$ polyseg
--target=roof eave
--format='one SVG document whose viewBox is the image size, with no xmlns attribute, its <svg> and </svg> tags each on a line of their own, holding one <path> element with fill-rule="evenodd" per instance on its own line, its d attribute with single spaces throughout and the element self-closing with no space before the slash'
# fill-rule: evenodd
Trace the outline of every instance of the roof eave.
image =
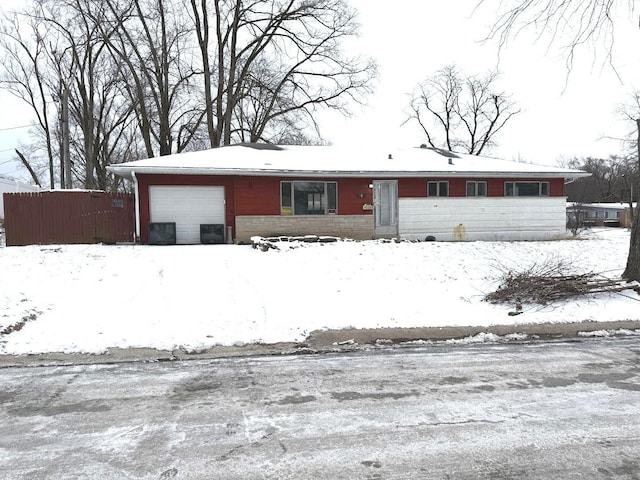
<svg viewBox="0 0 640 480">
<path fill-rule="evenodd" d="M 590 173 L 578 171 L 540 172 L 526 171 L 522 172 L 478 171 L 345 171 L 331 170 L 287 170 L 265 169 L 242 169 L 226 168 L 220 169 L 189 167 L 175 167 L 123 166 L 113 165 L 106 168 L 111 172 L 119 176 L 132 179 L 132 171 L 138 174 L 156 174 L 225 176 L 223 175 L 249 176 L 313 177 L 322 178 L 332 177 L 375 178 L 410 178 L 414 177 L 447 178 L 453 177 L 476 178 L 573 178 L 589 177 Z"/>
</svg>

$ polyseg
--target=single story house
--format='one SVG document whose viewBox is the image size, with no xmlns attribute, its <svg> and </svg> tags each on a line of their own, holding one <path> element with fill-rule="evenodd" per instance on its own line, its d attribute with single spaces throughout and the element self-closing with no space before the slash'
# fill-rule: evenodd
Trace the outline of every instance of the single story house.
<svg viewBox="0 0 640 480">
<path fill-rule="evenodd" d="M 615 202 L 589 203 L 570 202 L 567 205 L 567 217 L 568 221 L 574 221 L 575 217 L 579 216 L 580 221 L 583 225 L 610 226 L 631 227 L 632 221 L 631 209 L 629 203 Z M 636 207 L 637 202 L 634 202 L 634 210 Z"/>
<path fill-rule="evenodd" d="M 582 171 L 501 160 L 424 147 L 395 150 L 344 148 L 329 146 L 280 146 L 260 144 L 241 144 L 208 150 L 184 153 L 112 165 L 109 171 L 133 181 L 136 198 L 137 235 L 142 243 L 172 243 L 187 244 L 227 242 L 248 242 L 252 236 L 293 235 L 329 235 L 359 239 L 392 238 L 453 241 L 490 240 L 538 240 L 558 238 L 565 234 L 565 183 L 590 174 Z"/>
<path fill-rule="evenodd" d="M 39 187 L 14 180 L 8 179 L 0 176 L 0 220 L 4 219 L 4 208 L 3 193 L 10 193 L 35 192 L 40 191 Z"/>
</svg>

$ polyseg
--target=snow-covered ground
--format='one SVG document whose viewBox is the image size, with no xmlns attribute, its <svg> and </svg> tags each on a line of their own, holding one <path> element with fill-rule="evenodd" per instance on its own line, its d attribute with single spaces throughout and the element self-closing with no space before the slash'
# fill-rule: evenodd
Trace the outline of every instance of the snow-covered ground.
<svg viewBox="0 0 640 480">
<path fill-rule="evenodd" d="M 111 347 L 141 347 L 201 349 L 217 345 L 301 341 L 315 329 L 446 326 L 486 326 L 499 324 L 592 321 L 640 320 L 640 297 L 630 289 L 622 294 L 605 294 L 544 307 L 525 305 L 522 315 L 508 316 L 514 306 L 490 304 L 482 301 L 483 295 L 495 289 L 504 268 L 520 269 L 537 262 L 562 260 L 580 273 L 597 272 L 616 278 L 625 267 L 630 232 L 623 229 L 599 229 L 583 234 L 582 238 L 547 242 L 389 243 L 379 241 L 281 244 L 282 249 L 263 251 L 246 246 L 222 245 L 170 246 L 123 246 L 85 245 L 0 247 L 0 332 L 0 353 L 20 354 L 58 351 L 100 353 Z"/>
</svg>

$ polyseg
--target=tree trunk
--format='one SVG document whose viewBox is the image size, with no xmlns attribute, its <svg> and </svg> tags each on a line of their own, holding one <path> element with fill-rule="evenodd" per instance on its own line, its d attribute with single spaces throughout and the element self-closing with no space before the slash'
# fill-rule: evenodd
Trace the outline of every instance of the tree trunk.
<svg viewBox="0 0 640 480">
<path fill-rule="evenodd" d="M 626 268 L 623 274 L 623 277 L 629 280 L 633 280 L 640 281 L 640 216 L 638 213 L 640 210 L 636 207 L 633 219 L 633 224 L 631 230 L 629 253 Z"/>
<path fill-rule="evenodd" d="M 629 251 L 626 268 L 623 273 L 623 277 L 629 280 L 633 280 L 640 281 L 640 208 L 631 209 L 632 226 L 631 230 Z M 638 163 L 640 168 L 640 118 L 636 119 L 637 135 L 637 143 Z"/>
<path fill-rule="evenodd" d="M 25 157 L 19 150 L 15 149 L 16 154 L 17 154 L 21 161 L 23 165 L 28 171 L 35 184 L 40 187 L 42 187 L 42 185 L 37 175 Z"/>
<path fill-rule="evenodd" d="M 201 0 L 201 15 L 197 5 L 196 0 L 191 0 L 191 3 L 194 17 L 196 34 L 202 57 L 205 103 L 205 117 L 210 147 L 213 148 L 220 145 L 217 139 L 216 130 L 214 126 L 214 118 L 211 80 L 212 76 L 209 58 L 209 23 L 207 5 L 207 0 Z"/>
</svg>

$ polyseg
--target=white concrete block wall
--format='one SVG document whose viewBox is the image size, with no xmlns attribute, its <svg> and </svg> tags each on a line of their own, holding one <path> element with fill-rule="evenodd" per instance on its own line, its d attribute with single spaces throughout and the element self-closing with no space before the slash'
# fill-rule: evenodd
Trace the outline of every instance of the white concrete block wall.
<svg viewBox="0 0 640 480">
<path fill-rule="evenodd" d="M 399 237 L 406 239 L 423 239 L 430 234 L 440 241 L 511 240 L 545 240 L 559 238 L 566 234 L 566 197 L 496 197 L 452 198 L 438 197 L 440 198 L 399 198 Z"/>
<path fill-rule="evenodd" d="M 427 235 L 434 236 L 437 241 L 478 241 L 550 240 L 563 237 L 566 233 L 566 201 L 564 197 L 520 197 L 516 198 L 494 197 L 477 198 L 399 198 L 399 235 L 401 239 L 424 240 Z M 236 216 L 236 242 L 248 242 L 253 235 L 288 235 L 305 234 L 332 235 L 362 240 L 372 239 L 374 235 L 373 217 L 369 215 L 338 216 L 325 215 L 317 216 Z"/>
</svg>

